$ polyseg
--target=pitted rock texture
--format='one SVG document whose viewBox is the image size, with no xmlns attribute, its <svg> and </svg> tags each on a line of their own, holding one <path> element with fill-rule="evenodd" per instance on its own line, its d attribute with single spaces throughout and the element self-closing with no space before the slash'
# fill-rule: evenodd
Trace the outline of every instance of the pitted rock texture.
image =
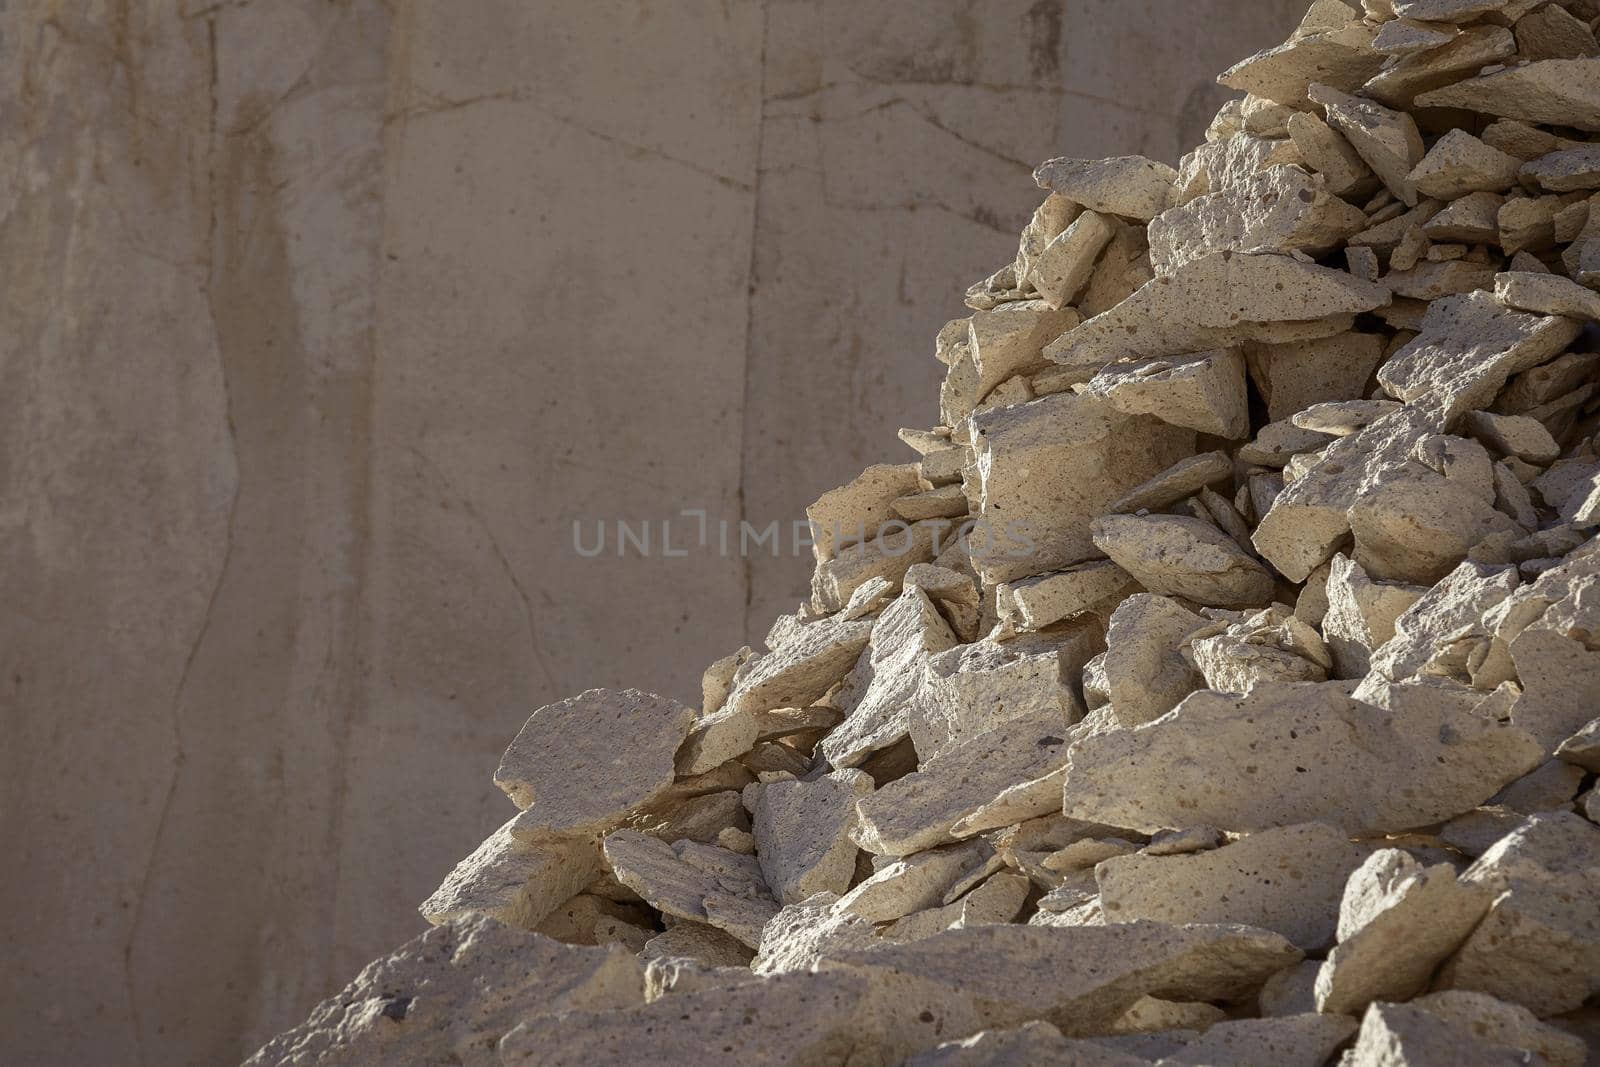
<svg viewBox="0 0 1600 1067">
<path fill-rule="evenodd" d="M 743 649 L 709 668 L 698 713 L 643 694 L 596 692 L 534 713 L 499 774 L 523 812 L 455 871 L 424 911 L 437 924 L 510 923 L 593 943 L 552 975 L 641 948 L 639 996 L 606 1005 L 530 998 L 518 1016 L 482 987 L 455 994 L 430 1042 L 466 1032 L 503 1062 L 1277 1064 L 1579 1063 L 1600 985 L 1600 829 L 1594 824 L 1600 565 L 1600 201 L 1593 198 L 1600 67 L 1591 0 L 1317 0 L 1288 42 L 1235 65 L 1222 82 L 1247 94 L 1218 113 L 1204 145 L 1172 166 L 1140 155 L 1047 161 L 1035 175 L 1048 194 L 1019 239 L 1017 257 L 968 291 L 973 315 L 941 330 L 936 351 L 947 372 L 937 427 L 902 431 L 921 459 L 872 467 L 809 511 L 842 527 L 816 538 L 813 594 L 754 651 Z M 260 1063 L 293 1063 L 297 1048 L 351 1058 L 413 1055 L 381 1027 L 349 1023 L 355 996 L 262 1051 Z"/>
</svg>

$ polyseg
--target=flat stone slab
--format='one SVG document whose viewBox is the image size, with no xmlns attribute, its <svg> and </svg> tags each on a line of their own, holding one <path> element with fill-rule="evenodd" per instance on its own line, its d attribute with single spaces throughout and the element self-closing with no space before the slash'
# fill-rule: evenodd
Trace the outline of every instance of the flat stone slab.
<svg viewBox="0 0 1600 1067">
<path fill-rule="evenodd" d="M 747 786 L 745 791 L 759 863 L 768 887 L 780 904 L 793 904 L 823 892 L 842 893 L 848 889 L 854 873 L 857 848 L 849 835 L 857 823 L 856 802 L 872 792 L 872 778 L 859 770 L 841 769 L 812 781 L 790 780 Z"/>
<path fill-rule="evenodd" d="M 674 755 L 687 734 L 696 712 L 675 700 L 630 689 L 618 691 L 595 689 L 535 711 L 507 749 L 495 774 L 495 783 L 529 816 L 518 823 L 519 834 L 602 834 L 620 825 L 629 813 L 660 797 L 674 783 Z"/>
<path fill-rule="evenodd" d="M 762 927 L 780 909 L 765 883 L 758 859 L 715 846 L 684 840 L 670 844 L 634 831 L 620 831 L 607 838 L 602 849 L 618 880 L 664 914 L 701 922 L 725 931 L 753 949 L 760 945 Z"/>
<path fill-rule="evenodd" d="M 418 908 L 425 919 L 436 925 L 482 915 L 513 926 L 530 929 L 601 874 L 604 864 L 593 838 L 520 838 L 513 833 L 515 818 L 504 824 L 452 870 L 439 887 Z"/>
<path fill-rule="evenodd" d="M 1360 865 L 1369 850 L 1352 842 L 1344 831 L 1320 822 L 1255 832 L 1236 842 L 1214 850 L 1175 856 L 1123 855 L 1101 861 L 1094 867 L 1101 909 L 1109 923 L 1146 919 L 1175 924 L 1232 922 L 1273 930 L 1304 951 L 1316 951 L 1333 942 L 1340 902 L 1348 876 Z"/>
<path fill-rule="evenodd" d="M 1265 684 L 1245 696 L 1204 691 L 1191 695 L 1168 716 L 1138 728 L 1086 737 L 1071 749 L 1064 791 L 1064 813 L 1075 818 L 1149 833 L 1199 822 L 1230 831 L 1248 832 L 1312 821 L 1327 821 L 1351 833 L 1393 832 L 1436 823 L 1472 808 L 1543 760 L 1541 747 L 1525 733 L 1449 703 L 1422 700 L 1398 714 L 1352 700 L 1341 683 Z"/>
</svg>

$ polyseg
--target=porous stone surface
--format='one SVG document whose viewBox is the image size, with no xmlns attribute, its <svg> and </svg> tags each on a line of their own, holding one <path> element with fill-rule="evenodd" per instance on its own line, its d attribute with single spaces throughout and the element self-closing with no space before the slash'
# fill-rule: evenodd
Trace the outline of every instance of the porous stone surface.
<svg viewBox="0 0 1600 1067">
<path fill-rule="evenodd" d="M 1249 94 L 1221 110 L 1200 147 L 1173 167 L 1141 155 L 1047 161 L 1034 176 L 1048 194 L 1021 231 L 1016 257 L 967 292 L 973 314 L 939 331 L 939 424 L 900 435 L 920 458 L 877 466 L 816 502 L 812 594 L 765 637 L 707 671 L 699 712 L 635 695 L 577 697 L 590 716 L 538 713 L 568 728 L 519 735 L 499 775 L 522 811 L 461 867 L 424 909 L 436 923 L 497 921 L 636 946 L 648 964 L 639 1000 L 485 1022 L 477 1049 L 497 1047 L 501 1062 L 918 1063 L 1120 1062 L 1324 1064 L 1344 1046 L 1350 1064 L 1578 1062 L 1584 1053 L 1560 1025 L 1600 991 L 1600 829 L 1592 820 L 1600 627 L 1600 384 L 1588 297 L 1600 286 L 1600 236 L 1587 175 L 1596 58 L 1587 51 L 1591 0 L 1318 0 L 1285 44 L 1238 63 L 1222 81 Z"/>
</svg>

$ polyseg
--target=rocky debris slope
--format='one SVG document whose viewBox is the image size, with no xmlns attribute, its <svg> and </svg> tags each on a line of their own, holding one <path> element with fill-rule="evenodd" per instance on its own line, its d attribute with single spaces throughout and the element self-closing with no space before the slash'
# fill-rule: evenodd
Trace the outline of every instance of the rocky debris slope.
<svg viewBox="0 0 1600 1067">
<path fill-rule="evenodd" d="M 1240 92 L 1176 169 L 1141 157 L 1045 162 L 1036 175 L 1047 194 L 1008 264 L 967 293 L 972 315 L 940 331 L 935 355 L 948 369 L 936 428 L 901 432 L 917 459 L 870 469 L 811 508 L 817 564 L 810 601 L 706 672 L 700 708 L 641 693 L 593 691 L 535 712 L 494 776 L 517 810 L 421 907 L 434 929 L 377 962 L 252 1064 L 873 1064 L 1583 1064 L 1600 1034 L 1600 483 L 1600 4 L 1572 0 L 1318 0 L 1288 42 L 1242 61 L 1220 79 Z"/>
</svg>

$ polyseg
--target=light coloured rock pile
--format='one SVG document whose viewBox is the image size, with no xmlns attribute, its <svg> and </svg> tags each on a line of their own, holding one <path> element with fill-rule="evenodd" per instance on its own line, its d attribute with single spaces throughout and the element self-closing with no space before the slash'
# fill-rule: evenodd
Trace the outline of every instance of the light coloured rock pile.
<svg viewBox="0 0 1600 1067">
<path fill-rule="evenodd" d="M 380 961 L 252 1063 L 1118 1064 L 1582 1064 L 1600 1030 L 1600 541 L 1600 62 L 1592 0 L 1320 0 L 1287 43 L 1241 62 L 1220 79 L 1241 92 L 1177 169 L 1142 158 L 1047 161 L 1036 175 L 1049 194 L 1022 235 L 1017 258 L 967 294 L 974 314 L 940 331 L 941 425 L 902 433 L 919 461 L 873 467 L 811 507 L 817 563 L 810 602 L 706 673 L 700 709 L 634 691 L 591 691 L 534 713 L 494 776 L 518 809 L 421 907 L 434 929 Z"/>
</svg>

